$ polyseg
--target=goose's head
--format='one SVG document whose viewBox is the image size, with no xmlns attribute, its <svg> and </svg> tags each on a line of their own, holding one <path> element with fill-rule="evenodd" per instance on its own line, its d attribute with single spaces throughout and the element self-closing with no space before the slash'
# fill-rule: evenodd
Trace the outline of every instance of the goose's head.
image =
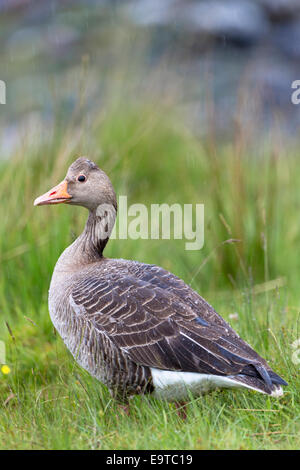
<svg viewBox="0 0 300 470">
<path fill-rule="evenodd" d="M 111 205 L 116 211 L 116 196 L 111 183 L 108 177 L 95 163 L 84 157 L 80 157 L 75 161 L 71 165 L 64 180 L 46 193 L 34 200 L 34 206 L 65 203 L 82 206 L 92 211 L 96 210 L 100 205 Z"/>
</svg>

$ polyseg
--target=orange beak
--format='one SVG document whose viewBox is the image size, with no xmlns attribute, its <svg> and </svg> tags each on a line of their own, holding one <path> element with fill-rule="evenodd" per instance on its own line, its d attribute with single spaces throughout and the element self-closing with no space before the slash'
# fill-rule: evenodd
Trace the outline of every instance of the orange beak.
<svg viewBox="0 0 300 470">
<path fill-rule="evenodd" d="M 67 181 L 64 180 L 59 184 L 46 193 L 35 199 L 34 204 L 34 206 L 43 205 L 53 204 L 57 204 L 67 202 L 73 197 L 67 192 Z"/>
</svg>

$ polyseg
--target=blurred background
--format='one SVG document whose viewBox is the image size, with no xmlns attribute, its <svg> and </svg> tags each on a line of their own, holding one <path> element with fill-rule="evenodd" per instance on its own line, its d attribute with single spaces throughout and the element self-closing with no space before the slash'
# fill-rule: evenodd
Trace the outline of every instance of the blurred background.
<svg viewBox="0 0 300 470">
<path fill-rule="evenodd" d="M 0 339 L 5 341 L 11 375 L 0 374 L 0 445 L 4 448 L 178 448 L 299 448 L 299 365 L 292 361 L 293 345 L 299 345 L 300 199 L 299 144 L 300 106 L 291 103 L 292 82 L 300 79 L 300 0 L 35 0 L 0 0 L 0 79 L 6 83 L 6 104 L 0 104 Z M 33 207 L 34 199 L 62 180 L 70 163 L 80 155 L 89 155 L 109 176 L 118 194 L 128 196 L 128 204 L 205 204 L 204 248 L 197 251 L 185 251 L 186 240 L 111 240 L 105 250 L 105 256 L 136 260 L 160 265 L 178 275 L 205 297 L 245 340 L 251 344 L 289 384 L 286 394 L 278 403 L 253 394 L 216 394 L 195 402 L 190 421 L 173 423 L 169 407 L 164 408 L 168 422 L 146 405 L 141 408 L 147 419 L 120 420 L 104 389 L 75 366 L 62 342 L 55 335 L 48 311 L 48 289 L 53 269 L 60 254 L 82 230 L 87 216 L 85 209 L 65 206 Z M 261 410 L 273 413 L 247 413 Z"/>
<path fill-rule="evenodd" d="M 119 94 L 127 100 L 145 100 L 145 94 L 156 100 L 172 100 L 173 107 L 198 136 L 206 136 L 213 118 L 218 137 L 229 137 L 237 123 L 262 133 L 279 124 L 287 139 L 297 136 L 300 120 L 300 107 L 291 104 L 291 83 L 300 76 L 300 4 L 298 0 L 75 0 L 0 0 L 0 78 L 7 83 L 7 106 L 0 109 L 0 121 L 2 136 L 1 157 L 7 157 L 13 152 L 21 132 L 39 139 L 48 136 L 58 117 L 65 122 L 78 104 L 78 92 L 85 101 L 84 113 L 103 110 L 108 93 Z"/>
</svg>

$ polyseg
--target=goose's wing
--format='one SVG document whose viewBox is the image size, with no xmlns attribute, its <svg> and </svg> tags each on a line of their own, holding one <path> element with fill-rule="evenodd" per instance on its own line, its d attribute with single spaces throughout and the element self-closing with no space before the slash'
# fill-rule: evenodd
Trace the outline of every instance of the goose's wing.
<svg viewBox="0 0 300 470">
<path fill-rule="evenodd" d="M 226 321 L 215 311 L 211 305 L 194 290 L 181 279 L 164 269 L 156 265 L 152 265 L 136 262 L 131 262 L 127 267 L 131 275 L 141 280 L 161 289 L 190 307 L 194 313 L 200 316 L 210 324 L 217 325 L 222 327 L 229 331 L 231 336 L 234 337 L 239 338 L 238 334 L 234 331 Z M 255 353 L 249 346 L 249 352 Z"/>
<path fill-rule="evenodd" d="M 231 375 L 246 374 L 252 377 L 259 377 L 264 383 L 268 393 L 272 388 L 272 378 L 267 363 L 254 352 L 226 323 L 220 324 L 210 321 L 173 293 L 151 282 L 121 272 L 105 275 L 90 275 L 75 284 L 70 299 L 70 307 L 79 315 L 83 315 L 92 326 L 108 336 L 112 342 L 124 352 L 137 364 L 167 370 L 194 372 L 217 375 Z"/>
</svg>

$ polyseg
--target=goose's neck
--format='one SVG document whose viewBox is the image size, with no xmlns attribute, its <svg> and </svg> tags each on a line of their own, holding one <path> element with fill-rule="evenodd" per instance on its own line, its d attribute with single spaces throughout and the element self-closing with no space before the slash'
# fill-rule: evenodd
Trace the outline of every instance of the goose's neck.
<svg viewBox="0 0 300 470">
<path fill-rule="evenodd" d="M 81 266 L 99 261 L 103 256 L 103 251 L 109 239 L 116 217 L 116 211 L 107 209 L 102 206 L 100 211 L 99 208 L 90 211 L 85 227 L 82 233 L 61 255 L 57 263 L 56 268 L 60 270 L 67 270 L 76 268 L 76 266 Z"/>
</svg>

